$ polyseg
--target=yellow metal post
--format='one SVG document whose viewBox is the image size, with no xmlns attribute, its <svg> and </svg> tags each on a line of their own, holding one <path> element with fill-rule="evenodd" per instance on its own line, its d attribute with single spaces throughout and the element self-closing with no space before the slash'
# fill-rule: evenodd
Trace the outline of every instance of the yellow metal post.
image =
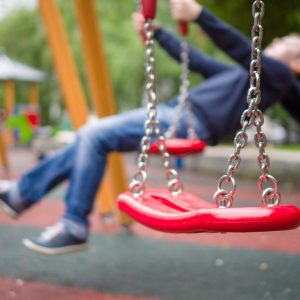
<svg viewBox="0 0 300 300">
<path fill-rule="evenodd" d="M 83 91 L 77 70 L 68 42 L 67 37 L 60 14 L 60 13 L 55 0 L 39 0 L 39 5 L 42 18 L 44 22 L 50 47 L 54 61 L 55 66 L 59 79 L 63 93 L 66 107 L 74 128 L 77 129 L 87 121 L 88 111 Z"/>
<path fill-rule="evenodd" d="M 29 101 L 28 101 L 30 105 L 38 106 L 39 102 L 39 94 L 38 87 L 36 83 L 31 83 L 29 87 Z"/>
<path fill-rule="evenodd" d="M 96 112 L 99 117 L 111 115 L 116 113 L 115 103 L 112 86 L 106 61 L 100 27 L 96 10 L 95 0 L 75 0 L 75 5 L 82 38 L 84 53 L 92 98 L 93 104 Z M 126 190 L 127 188 L 127 183 L 122 155 L 115 153 L 109 156 L 108 171 L 108 177 L 109 183 L 112 187 L 110 197 L 106 198 L 102 197 L 101 205 L 103 210 L 112 210 L 114 202 L 118 194 Z M 130 222 L 129 218 L 124 215 L 121 218 L 121 222 L 125 224 Z"/>
</svg>

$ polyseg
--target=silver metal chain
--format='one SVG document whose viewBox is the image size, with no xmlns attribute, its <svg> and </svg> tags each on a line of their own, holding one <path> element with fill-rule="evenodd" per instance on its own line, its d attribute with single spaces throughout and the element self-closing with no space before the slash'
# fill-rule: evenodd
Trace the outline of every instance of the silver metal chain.
<svg viewBox="0 0 300 300">
<path fill-rule="evenodd" d="M 178 104 L 176 108 L 175 116 L 171 126 L 170 126 L 165 135 L 168 138 L 174 138 L 176 135 L 177 127 L 184 109 L 186 109 L 187 116 L 185 116 L 185 121 L 187 122 L 188 138 L 193 139 L 199 139 L 192 125 L 191 120 L 191 111 L 190 104 L 188 100 L 189 94 L 189 90 L 190 82 L 188 77 L 189 75 L 189 45 L 184 38 L 181 42 L 181 56 L 180 54 L 181 62 L 181 80 L 180 93 L 178 99 Z"/>
<path fill-rule="evenodd" d="M 174 195 L 179 195 L 183 189 L 182 183 L 180 181 L 177 171 L 171 167 L 171 159 L 166 147 L 165 139 L 161 132 L 159 120 L 157 118 L 157 99 L 155 83 L 155 70 L 154 47 L 154 38 L 153 21 L 150 19 L 145 21 L 144 27 L 147 40 L 146 39 L 145 52 L 145 60 L 146 88 L 147 104 L 146 108 L 147 110 L 147 118 L 144 124 L 145 135 L 143 137 L 140 144 L 141 151 L 138 158 L 138 170 L 129 185 L 130 192 L 137 198 L 141 197 L 145 191 L 147 180 L 147 173 L 146 169 L 149 156 L 149 151 L 152 141 L 151 137 L 156 137 L 156 141 L 161 154 L 164 166 L 166 170 L 166 179 L 167 177 L 169 191 Z"/>
<path fill-rule="evenodd" d="M 277 181 L 273 176 L 269 174 L 270 164 L 270 160 L 265 150 L 267 143 L 266 135 L 262 131 L 262 127 L 264 120 L 262 111 L 258 109 L 261 99 L 261 47 L 263 35 L 262 19 L 264 15 L 264 2 L 260 0 L 254 0 L 252 7 L 252 13 L 254 21 L 252 29 L 252 44 L 250 70 L 250 85 L 247 96 L 248 107 L 243 113 L 241 117 L 241 130 L 237 132 L 234 141 L 235 150 L 228 160 L 229 165 L 226 174 L 219 179 L 218 188 L 214 196 L 217 205 L 222 208 L 231 207 L 233 203 L 233 196 L 236 190 L 235 180 L 232 175 L 239 169 L 241 158 L 241 150 L 246 146 L 248 139 L 247 130 L 253 126 L 257 129 L 254 138 L 255 144 L 259 151 L 258 160 L 258 165 L 261 171 L 261 175 L 258 180 L 258 187 L 262 194 L 262 201 L 264 205 L 274 206 L 279 204 L 281 197 L 278 191 Z M 223 185 L 231 185 L 229 192 Z"/>
</svg>

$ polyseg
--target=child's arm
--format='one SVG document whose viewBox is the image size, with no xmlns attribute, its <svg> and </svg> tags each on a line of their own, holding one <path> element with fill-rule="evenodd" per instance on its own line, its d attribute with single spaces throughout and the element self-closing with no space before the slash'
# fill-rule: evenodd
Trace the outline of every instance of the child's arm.
<svg viewBox="0 0 300 300">
<path fill-rule="evenodd" d="M 202 10 L 195 22 L 198 23 L 216 45 L 236 61 L 243 66 L 248 68 L 250 63 L 251 55 L 251 44 L 249 39 L 248 39 L 241 33 L 228 24 L 222 21 L 218 18 L 205 9 Z"/>
<path fill-rule="evenodd" d="M 232 68 L 232 66 L 228 64 L 221 62 L 206 55 L 197 49 L 193 47 L 189 47 L 189 70 L 200 73 L 207 78 L 214 75 L 218 73 Z M 181 40 L 177 38 L 173 35 L 165 30 L 160 28 L 156 31 L 155 36 L 156 40 L 157 40 L 162 48 L 172 57 L 176 60 L 180 62 L 181 44 Z"/>
</svg>

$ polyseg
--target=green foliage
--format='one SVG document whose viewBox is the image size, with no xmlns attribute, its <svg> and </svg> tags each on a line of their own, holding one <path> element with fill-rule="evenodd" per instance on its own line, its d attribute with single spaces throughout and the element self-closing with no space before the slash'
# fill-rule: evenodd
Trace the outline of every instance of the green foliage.
<svg viewBox="0 0 300 300">
<path fill-rule="evenodd" d="M 269 1 L 264 1 L 266 10 L 263 21 L 264 31 L 264 39 L 266 45 L 275 37 L 278 37 L 286 35 L 292 32 L 300 32 L 300 9 L 299 0 L 290 0 L 286 1 L 278 0 L 273 0 Z M 248 36 L 250 35 L 252 23 L 253 21 L 251 12 L 253 0 L 237 0 L 233 1 L 227 0 L 228 1 L 212 0 L 201 0 L 200 2 L 215 13 L 224 20 L 240 30 Z"/>
<path fill-rule="evenodd" d="M 27 116 L 21 115 L 18 115 L 11 117 L 6 120 L 6 124 L 7 128 L 14 130 L 17 130 L 19 134 L 20 142 L 24 144 L 27 144 L 32 140 L 33 136 L 33 131 L 30 123 L 26 117 Z"/>
<path fill-rule="evenodd" d="M 144 57 L 142 44 L 138 35 L 132 28 L 131 15 L 137 9 L 134 1 L 100 0 L 96 2 L 98 7 L 99 21 L 103 34 L 105 44 L 105 48 L 117 102 L 118 109 L 123 110 L 139 106 L 142 95 L 144 78 L 143 63 Z M 47 72 L 48 76 L 47 81 L 40 85 L 41 91 L 42 113 L 43 121 L 47 123 L 50 104 L 54 102 L 62 103 L 62 97 L 54 70 L 53 64 L 44 29 L 38 10 L 31 11 L 21 10 L 13 13 L 0 22 L 0 48 L 4 48 L 7 54 L 11 57 Z M 266 3 L 267 11 L 264 19 L 265 33 L 265 41 L 268 42 L 274 37 L 297 31 L 300 26 L 300 12 L 298 0 L 281 1 L 273 0 Z M 219 16 L 249 36 L 252 22 L 251 10 L 252 0 L 223 1 L 217 0 L 202 0 L 201 3 L 213 11 Z M 74 10 L 73 1 L 58 0 L 72 49 L 89 103 L 90 97 L 87 86 L 86 72 L 80 44 L 80 35 L 76 23 L 76 15 Z M 162 100 L 167 99 L 178 92 L 180 67 L 165 53 L 157 47 L 157 62 L 158 86 Z M 219 51 L 208 41 L 197 27 L 193 25 L 189 38 L 192 43 L 220 59 L 229 59 Z M 159 5 L 158 12 L 158 20 L 171 30 L 177 32 L 177 27 L 169 16 L 168 1 L 158 1 Z M 27 102 L 28 87 L 25 83 L 17 83 L 17 102 Z M 276 108 L 276 118 L 288 118 L 282 114 L 282 109 Z M 197 75 L 192 75 L 192 84 L 197 84 L 202 79 Z M 0 85 L 0 100 L 3 101 L 3 89 Z"/>
</svg>

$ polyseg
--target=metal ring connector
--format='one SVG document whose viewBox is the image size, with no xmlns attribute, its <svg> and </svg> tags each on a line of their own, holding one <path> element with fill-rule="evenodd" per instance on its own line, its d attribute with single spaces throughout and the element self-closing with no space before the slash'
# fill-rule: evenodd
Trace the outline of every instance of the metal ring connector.
<svg viewBox="0 0 300 300">
<path fill-rule="evenodd" d="M 279 192 L 275 191 L 271 188 L 266 188 L 268 189 L 265 189 L 262 195 L 262 201 L 263 205 L 271 207 L 276 206 L 278 206 L 281 200 L 281 196 Z"/>
<path fill-rule="evenodd" d="M 228 208 L 232 206 L 233 204 L 233 196 L 226 192 L 228 191 L 221 189 L 215 192 L 214 197 L 217 207 L 220 208 Z"/>
</svg>

